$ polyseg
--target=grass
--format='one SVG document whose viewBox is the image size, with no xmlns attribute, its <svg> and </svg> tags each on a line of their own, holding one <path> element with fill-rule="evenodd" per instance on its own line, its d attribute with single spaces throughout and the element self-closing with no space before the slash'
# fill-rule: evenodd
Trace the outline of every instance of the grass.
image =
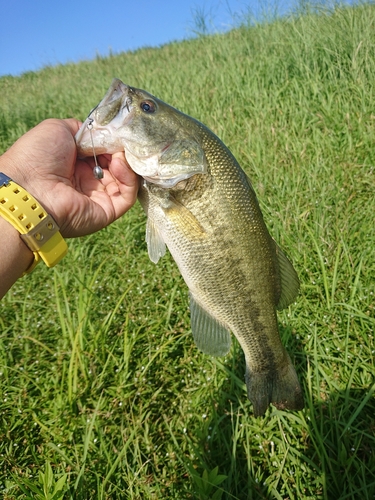
<svg viewBox="0 0 375 500">
<path fill-rule="evenodd" d="M 251 26 L 244 24 L 232 31 L 77 64 L 49 68 L 17 78 L 0 78 L 0 150 L 4 150 L 19 136 L 45 117 L 84 117 L 102 97 L 114 75 L 133 85 L 143 88 L 207 124 L 223 139 L 250 175 L 270 231 L 293 260 L 302 284 L 297 302 L 279 315 L 281 334 L 293 358 L 304 390 L 306 407 L 302 412 L 290 413 L 270 408 L 264 418 L 254 418 L 245 391 L 243 354 L 235 341 L 228 357 L 214 359 L 197 352 L 190 334 L 187 289 L 169 255 L 156 266 L 149 261 L 144 240 L 145 217 L 138 205 L 110 227 L 90 237 L 69 241 L 70 252 L 54 271 L 39 266 L 31 276 L 21 279 L 0 303 L 0 487 L 5 500 L 33 498 L 97 499 L 325 499 L 371 499 L 375 497 L 374 341 L 375 87 L 375 8 L 370 3 L 353 7 L 338 6 L 330 11 L 308 8 L 300 15 Z"/>
</svg>

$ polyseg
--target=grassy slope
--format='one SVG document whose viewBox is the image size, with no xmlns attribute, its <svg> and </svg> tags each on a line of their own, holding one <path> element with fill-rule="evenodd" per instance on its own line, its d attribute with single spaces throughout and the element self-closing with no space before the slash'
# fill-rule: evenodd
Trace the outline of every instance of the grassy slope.
<svg viewBox="0 0 375 500">
<path fill-rule="evenodd" d="M 303 284 L 297 303 L 279 315 L 282 336 L 295 362 L 305 392 L 306 409 L 296 414 L 270 409 L 264 419 L 255 419 L 243 388 L 244 360 L 236 342 L 226 359 L 213 359 L 198 352 L 190 336 L 186 289 L 169 255 L 155 267 L 148 259 L 144 239 L 145 217 L 138 205 L 119 221 L 97 235 L 70 242 L 70 253 L 53 272 L 39 266 L 32 276 L 20 280 L 0 305 L 0 484 L 6 499 L 27 498 L 21 493 L 44 482 L 46 489 L 60 478 L 65 499 L 145 498 L 156 499 L 208 498 L 242 499 L 277 498 L 326 499 L 373 498 L 375 493 L 374 422 L 374 285 L 375 45 L 375 7 L 337 9 L 332 15 L 314 14 L 202 38 L 75 65 L 63 66 L 0 80 L 0 151 L 10 145 L 18 136 L 45 117 L 85 116 L 103 95 L 113 76 L 145 89 L 207 124 L 226 142 L 252 178 L 270 231 L 291 256 Z M 209 485 L 224 479 L 218 488 Z"/>
</svg>

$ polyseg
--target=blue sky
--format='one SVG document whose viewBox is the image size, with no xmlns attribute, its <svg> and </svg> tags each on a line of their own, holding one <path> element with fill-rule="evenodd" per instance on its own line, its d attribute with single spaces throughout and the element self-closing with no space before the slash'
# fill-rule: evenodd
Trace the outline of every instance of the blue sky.
<svg viewBox="0 0 375 500">
<path fill-rule="evenodd" d="M 9 0 L 2 2 L 1 11 L 0 54 L 0 76 L 10 74 L 15 76 L 27 71 L 35 71 L 45 66 L 91 59 L 98 53 L 105 56 L 111 51 L 116 53 L 146 46 L 156 46 L 193 36 L 200 14 L 204 14 L 210 29 L 220 31 L 233 27 L 237 19 L 249 11 L 258 16 L 260 12 L 259 4 L 278 5 L 278 0 L 84 0 Z M 291 4 L 293 0 L 281 0 L 283 4 Z"/>
<path fill-rule="evenodd" d="M 239 20 L 250 15 L 252 19 L 259 19 L 266 15 L 283 14 L 300 3 L 310 2 L 331 5 L 339 3 L 352 3 L 356 0 L 2 0 L 0 12 L 1 23 L 0 38 L 0 76 L 9 74 L 16 76 L 27 71 L 35 71 L 45 66 L 92 59 L 98 54 L 105 56 L 111 51 L 115 53 L 132 50 L 146 46 L 157 46 L 173 41 L 193 37 L 198 24 L 197 20 L 203 16 L 206 20 L 210 32 L 227 30 L 235 26 Z"/>
</svg>

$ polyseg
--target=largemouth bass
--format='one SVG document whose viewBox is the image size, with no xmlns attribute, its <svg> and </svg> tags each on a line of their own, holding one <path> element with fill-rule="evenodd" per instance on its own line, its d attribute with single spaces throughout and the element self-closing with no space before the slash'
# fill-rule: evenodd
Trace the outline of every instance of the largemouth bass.
<svg viewBox="0 0 375 500">
<path fill-rule="evenodd" d="M 139 192 L 139 199 L 147 215 L 146 239 L 150 259 L 156 263 L 168 247 L 189 289 L 192 333 L 198 348 L 205 353 L 214 356 L 225 356 L 230 348 L 232 331 L 242 348 L 245 356 L 247 395 L 253 405 L 255 416 L 263 415 L 270 403 L 281 409 L 299 410 L 303 408 L 303 396 L 295 370 L 288 354 L 282 344 L 278 328 L 276 309 L 284 308 L 295 300 L 299 287 L 299 281 L 293 266 L 271 237 L 265 225 L 255 193 L 248 178 L 230 151 L 215 134 L 204 125 L 146 92 L 126 85 L 115 78 L 104 98 L 90 114 L 75 137 L 80 156 L 93 156 L 92 146 L 97 154 L 124 151 L 127 160 L 132 169 L 144 179 Z"/>
</svg>

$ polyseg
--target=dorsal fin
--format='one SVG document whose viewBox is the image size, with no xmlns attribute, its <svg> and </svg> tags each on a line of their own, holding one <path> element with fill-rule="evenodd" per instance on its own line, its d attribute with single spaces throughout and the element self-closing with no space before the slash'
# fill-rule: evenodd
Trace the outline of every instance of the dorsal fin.
<svg viewBox="0 0 375 500">
<path fill-rule="evenodd" d="M 231 338 L 229 330 L 226 328 L 212 316 L 201 306 L 195 300 L 191 293 L 190 294 L 191 325 L 194 341 L 199 349 L 206 354 L 214 356 L 224 356 L 229 352 L 231 344 Z"/>
<path fill-rule="evenodd" d="M 280 279 L 281 290 L 280 295 L 276 308 L 280 310 L 285 308 L 292 303 L 293 303 L 297 296 L 299 291 L 300 282 L 299 281 L 298 276 L 293 266 L 289 260 L 275 242 Z"/>
</svg>

